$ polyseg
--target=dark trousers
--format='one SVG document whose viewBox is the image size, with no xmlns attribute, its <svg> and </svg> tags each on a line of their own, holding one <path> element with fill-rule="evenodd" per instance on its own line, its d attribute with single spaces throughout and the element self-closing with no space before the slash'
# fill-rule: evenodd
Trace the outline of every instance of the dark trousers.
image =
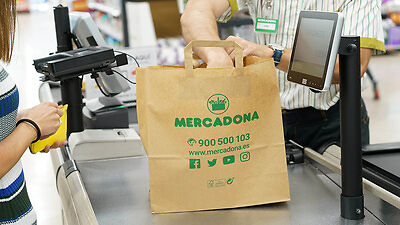
<svg viewBox="0 0 400 225">
<path fill-rule="evenodd" d="M 340 145 L 340 104 L 339 102 L 327 110 L 318 110 L 312 107 L 290 110 L 285 110 L 282 112 L 285 140 L 292 140 L 303 146 L 311 148 L 321 153 L 324 151 L 326 146 L 332 144 Z M 362 145 L 369 144 L 369 119 L 364 101 L 361 98 L 361 131 Z"/>
</svg>

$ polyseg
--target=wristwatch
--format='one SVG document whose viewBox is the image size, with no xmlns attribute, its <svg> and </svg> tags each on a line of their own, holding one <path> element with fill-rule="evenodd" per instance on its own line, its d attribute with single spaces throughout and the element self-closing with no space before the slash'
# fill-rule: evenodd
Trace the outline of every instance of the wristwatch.
<svg viewBox="0 0 400 225">
<path fill-rule="evenodd" d="M 272 57 L 273 57 L 275 65 L 276 66 L 280 63 L 282 56 L 284 52 L 284 47 L 274 44 L 268 44 L 268 48 L 269 46 L 274 52 Z"/>
</svg>

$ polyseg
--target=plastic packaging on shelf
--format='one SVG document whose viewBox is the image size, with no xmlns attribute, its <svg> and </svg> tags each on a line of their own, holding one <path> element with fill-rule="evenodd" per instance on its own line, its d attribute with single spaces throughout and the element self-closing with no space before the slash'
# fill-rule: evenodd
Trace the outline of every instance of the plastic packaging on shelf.
<svg viewBox="0 0 400 225">
<path fill-rule="evenodd" d="M 93 19 L 97 25 L 99 29 L 103 35 L 105 40 L 108 45 L 113 46 L 122 46 L 123 44 L 122 23 L 121 19 L 100 11 L 95 11 L 91 13 Z"/>
<path fill-rule="evenodd" d="M 29 2 L 28 0 L 17 0 L 16 2 L 16 6 L 17 12 L 28 12 L 30 11 L 30 7 Z"/>
</svg>

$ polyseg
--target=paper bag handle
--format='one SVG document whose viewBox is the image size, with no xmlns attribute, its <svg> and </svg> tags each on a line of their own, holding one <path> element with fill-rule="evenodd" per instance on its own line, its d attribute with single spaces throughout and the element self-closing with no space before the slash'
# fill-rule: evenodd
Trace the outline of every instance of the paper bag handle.
<svg viewBox="0 0 400 225">
<path fill-rule="evenodd" d="M 185 64 L 185 69 L 190 71 L 193 70 L 193 57 L 192 53 L 193 51 L 193 47 L 221 47 L 225 48 L 228 47 L 232 47 L 234 48 L 235 60 L 235 64 L 236 68 L 243 68 L 243 50 L 240 45 L 233 41 L 229 41 L 223 40 L 219 41 L 203 40 L 193 40 L 186 46 L 184 50 Z"/>
</svg>

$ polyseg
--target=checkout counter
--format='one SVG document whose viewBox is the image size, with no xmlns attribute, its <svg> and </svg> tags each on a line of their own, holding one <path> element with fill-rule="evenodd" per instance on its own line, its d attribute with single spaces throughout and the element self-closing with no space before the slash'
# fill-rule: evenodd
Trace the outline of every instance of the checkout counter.
<svg viewBox="0 0 400 225">
<path fill-rule="evenodd" d="M 340 175 L 331 171 L 338 170 L 338 165 L 340 152 L 338 148 L 333 147 L 319 158 L 314 156 L 311 150 L 306 150 L 306 156 L 305 163 L 288 165 L 291 201 L 284 203 L 280 203 L 234 209 L 212 210 L 208 211 L 161 214 L 152 214 L 150 210 L 148 164 L 147 157 L 143 149 L 124 148 L 128 157 L 119 158 L 75 161 L 68 149 L 58 149 L 50 153 L 57 179 L 57 188 L 62 201 L 64 225 L 89 225 L 93 224 L 116 225 L 178 225 L 182 224 L 191 225 L 207 224 L 212 225 L 239 225 L 278 224 L 302 224 L 306 225 L 335 224 L 391 224 L 395 225 L 400 223 L 400 210 L 375 195 L 377 189 L 371 189 L 372 182 L 364 183 L 365 209 L 365 218 L 360 221 L 347 220 L 340 217 L 340 196 L 341 190 Z M 40 87 L 40 101 L 58 101 L 62 98 L 60 88 L 51 88 L 45 83 Z M 322 156 L 330 163 L 323 165 L 317 162 Z M 130 127 L 138 132 L 137 124 L 131 122 Z M 135 114 L 134 108 L 130 108 L 130 113 Z M 90 154 L 96 155 L 96 151 Z"/>
<path fill-rule="evenodd" d="M 341 153 L 338 147 L 332 146 L 322 155 L 310 149 L 304 149 L 305 161 L 301 163 L 288 165 L 291 201 L 287 202 L 240 208 L 178 213 L 158 214 L 151 214 L 149 198 L 149 186 L 148 159 L 139 138 L 135 107 L 128 108 L 131 136 L 136 136 L 136 145 L 103 145 L 101 151 L 97 148 L 81 147 L 79 151 L 84 152 L 84 157 L 78 153 L 70 137 L 70 146 L 55 150 L 50 152 L 56 176 L 56 184 L 63 208 L 63 219 L 64 225 L 159 225 L 198 225 L 202 224 L 215 225 L 303 224 L 307 225 L 334 224 L 372 224 L 400 224 L 400 202 L 398 196 L 389 192 L 370 181 L 363 179 L 364 187 L 364 199 L 365 217 L 360 220 L 350 220 L 342 218 L 340 209 L 342 188 L 340 172 Z M 50 88 L 49 83 L 43 83 L 39 90 L 40 101 L 51 101 L 58 102 L 73 91 L 65 92 L 63 86 Z M 79 80 L 69 78 L 77 91 L 80 92 Z M 81 95 L 66 97 L 73 98 L 79 103 Z M 115 130 L 123 141 L 125 133 Z M 80 114 L 79 109 L 75 113 Z"/>
</svg>

